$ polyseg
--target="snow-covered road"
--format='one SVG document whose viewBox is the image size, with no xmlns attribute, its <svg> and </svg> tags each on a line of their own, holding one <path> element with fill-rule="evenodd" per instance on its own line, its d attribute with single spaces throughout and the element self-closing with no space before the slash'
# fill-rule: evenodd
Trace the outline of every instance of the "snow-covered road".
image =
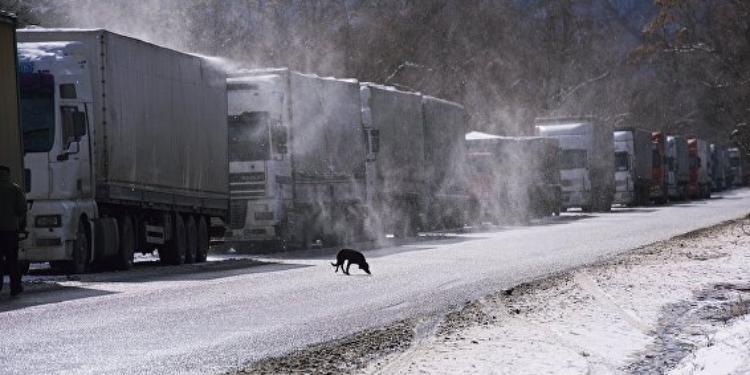
<svg viewBox="0 0 750 375">
<path fill-rule="evenodd" d="M 540 276 L 599 260 L 640 246 L 750 213 L 750 189 L 741 189 L 715 199 L 656 208 L 622 209 L 609 214 L 583 215 L 573 213 L 540 225 L 464 235 L 449 240 L 421 241 L 413 244 L 367 251 L 373 276 L 334 274 L 328 257 L 288 257 L 275 264 L 212 272 L 168 274 L 163 277 L 107 279 L 65 282 L 62 289 L 30 293 L 10 302 L 5 294 L 0 301 L 0 361 L 3 373 L 219 373 L 254 360 L 409 317 L 437 311 Z"/>
</svg>

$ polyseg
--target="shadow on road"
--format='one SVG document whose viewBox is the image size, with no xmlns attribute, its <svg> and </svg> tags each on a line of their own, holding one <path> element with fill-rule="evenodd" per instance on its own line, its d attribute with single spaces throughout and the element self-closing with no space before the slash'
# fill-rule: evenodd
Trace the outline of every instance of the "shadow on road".
<svg viewBox="0 0 750 375">
<path fill-rule="evenodd" d="M 58 274 L 50 268 L 32 270 L 26 278 L 24 282 L 55 284 L 67 281 L 98 282 L 118 282 L 135 283 L 165 280 L 178 281 L 211 280 L 245 274 L 275 272 L 299 268 L 308 267 L 308 265 L 298 264 L 286 264 L 262 261 L 251 259 L 229 259 L 218 261 L 196 264 L 188 264 L 176 266 L 164 266 L 158 260 L 137 262 L 130 271 L 102 271 L 79 275 L 64 275 Z"/>
<path fill-rule="evenodd" d="M 12 311 L 40 305 L 48 304 L 112 294 L 114 294 L 114 292 L 83 288 L 79 287 L 63 286 L 58 285 L 56 286 L 47 286 L 40 290 L 26 287 L 27 290 L 19 296 L 15 297 L 10 297 L 7 293 L 0 294 L 0 312 Z"/>
</svg>

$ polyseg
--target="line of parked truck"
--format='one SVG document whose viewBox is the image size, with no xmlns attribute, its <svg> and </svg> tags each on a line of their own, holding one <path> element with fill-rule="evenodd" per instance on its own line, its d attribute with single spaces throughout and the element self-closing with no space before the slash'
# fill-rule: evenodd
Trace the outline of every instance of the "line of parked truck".
<svg viewBox="0 0 750 375">
<path fill-rule="evenodd" d="M 613 203 L 632 204 L 702 196 L 740 181 L 739 151 L 708 145 L 701 140 L 626 129 L 615 131 L 593 118 L 539 118 L 534 125 L 536 136 L 506 137 L 467 131 L 467 113 L 462 105 L 421 94 L 351 79 L 337 79 L 299 73 L 285 68 L 227 71 L 208 59 L 179 52 L 103 30 L 30 29 L 18 31 L 17 68 L 24 156 L 13 162 L 4 155 L 0 163 L 9 164 L 28 192 L 30 237 L 23 243 L 20 258 L 27 262 L 45 262 L 69 272 L 85 272 L 92 263 L 126 269 L 132 266 L 134 252 L 157 251 L 163 263 L 205 262 L 210 238 L 253 246 L 289 248 L 376 240 L 384 236 L 412 236 L 420 232 L 462 227 L 470 223 L 506 220 L 525 221 L 532 217 L 555 214 L 572 207 L 606 212 Z"/>
</svg>

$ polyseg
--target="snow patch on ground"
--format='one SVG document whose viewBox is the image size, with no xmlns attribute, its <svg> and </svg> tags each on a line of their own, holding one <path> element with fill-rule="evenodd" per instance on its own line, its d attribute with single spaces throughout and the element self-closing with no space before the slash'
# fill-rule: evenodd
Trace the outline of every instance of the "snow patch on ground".
<svg viewBox="0 0 750 375">
<path fill-rule="evenodd" d="M 750 373 L 750 317 L 746 317 L 719 331 L 710 338 L 710 346 L 702 347 L 681 361 L 676 368 L 668 374 L 673 375 L 699 375 L 746 374 Z"/>
</svg>

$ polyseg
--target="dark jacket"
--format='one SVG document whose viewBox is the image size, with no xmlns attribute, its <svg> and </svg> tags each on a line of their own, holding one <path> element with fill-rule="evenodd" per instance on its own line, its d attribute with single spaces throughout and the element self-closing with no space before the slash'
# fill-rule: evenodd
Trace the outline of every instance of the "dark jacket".
<svg viewBox="0 0 750 375">
<path fill-rule="evenodd" d="M 25 217 L 27 209 L 26 206 L 25 194 L 19 186 L 11 182 L 8 174 L 0 171 L 0 231 L 20 231 L 19 225 Z"/>
</svg>

